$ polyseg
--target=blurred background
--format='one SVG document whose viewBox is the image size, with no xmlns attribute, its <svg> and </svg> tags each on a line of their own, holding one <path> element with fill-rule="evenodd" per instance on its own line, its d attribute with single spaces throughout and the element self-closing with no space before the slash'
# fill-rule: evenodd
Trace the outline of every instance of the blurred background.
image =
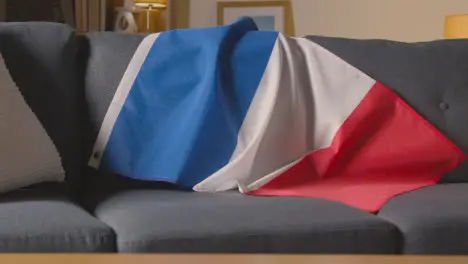
<svg viewBox="0 0 468 264">
<path fill-rule="evenodd" d="M 177 27 L 177 21 L 171 22 L 169 14 L 171 7 L 167 0 L 102 0 L 0 0 L 0 21 L 5 21 L 9 22 L 18 21 L 49 21 L 53 22 L 66 23 L 75 28 L 80 32 L 117 30 L 143 32 L 157 32 L 171 28 Z M 173 2 L 188 2 L 184 0 L 178 1 Z M 179 11 L 179 13 L 184 13 L 184 11 Z"/>
<path fill-rule="evenodd" d="M 381 38 L 408 42 L 425 41 L 443 38 L 446 17 L 453 14 L 468 14 L 468 0 L 324 0 L 290 0 L 292 7 L 291 17 L 294 24 L 296 37 L 310 34 L 356 38 Z M 193 27 L 203 27 L 217 25 L 217 5 L 221 2 L 227 1 L 252 2 L 247 0 L 0 0 L 0 21 L 23 21 L 36 20 L 55 21 L 69 24 L 74 27 L 80 32 L 111 30 L 130 32 L 157 32 L 167 29 Z M 252 0 L 260 3 L 264 0 Z"/>
</svg>

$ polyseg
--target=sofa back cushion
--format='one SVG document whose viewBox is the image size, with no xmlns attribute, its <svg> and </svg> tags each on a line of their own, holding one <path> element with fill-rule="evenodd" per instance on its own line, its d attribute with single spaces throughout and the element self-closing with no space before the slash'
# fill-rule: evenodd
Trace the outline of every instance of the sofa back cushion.
<svg viewBox="0 0 468 264">
<path fill-rule="evenodd" d="M 79 37 L 81 63 L 86 71 L 85 82 L 85 90 L 86 100 L 90 118 L 90 124 L 87 128 L 86 132 L 87 136 L 86 151 L 88 161 L 92 154 L 92 149 L 97 136 L 106 113 L 124 73 L 135 51 L 145 36 L 144 35 L 115 33 L 109 32 L 98 32 Z M 89 167 L 86 176 L 86 195 L 82 196 L 82 201 L 86 207 L 91 210 L 105 197 L 112 193 L 127 189 L 138 188 L 169 188 L 173 187 L 163 183 L 157 183 L 134 181 L 103 171 L 99 171 Z"/>
<path fill-rule="evenodd" d="M 83 88 L 83 82 L 80 78 L 76 60 L 77 49 L 73 30 L 67 26 L 53 23 L 39 22 L 24 22 L 22 23 L 0 23 L 0 49 L 11 75 L 27 102 L 42 124 L 55 145 L 62 159 L 62 163 L 66 173 L 66 187 L 71 191 L 79 190 L 81 183 L 81 171 L 85 163 L 85 157 L 82 150 L 83 140 L 82 128 L 85 116 L 85 112 Z"/>
<path fill-rule="evenodd" d="M 468 155 L 468 121 L 464 113 L 468 113 L 468 77 L 468 41 L 435 41 L 423 43 L 405 43 L 383 40 L 363 40 L 316 36 L 308 36 L 311 40 L 324 47 L 377 80 L 397 91 L 402 98 L 408 100 L 420 114 L 432 123 Z M 87 53 L 80 58 L 86 58 L 86 65 L 85 90 L 91 121 L 88 133 L 87 154 L 91 155 L 93 144 L 110 103 L 122 77 L 136 49 L 145 36 L 114 33 L 90 33 L 82 39 L 84 47 L 81 52 Z M 92 178 L 87 187 L 95 188 L 99 192 L 113 184 L 109 181 L 123 181 L 114 177 L 109 178 L 102 171 L 95 175 L 95 171 L 88 174 Z M 460 167 L 444 177 L 444 182 L 468 182 L 468 163 L 464 163 Z"/>
<path fill-rule="evenodd" d="M 123 34 L 108 32 L 102 32 L 98 33 L 91 33 L 81 38 L 81 53 L 80 58 L 85 59 L 86 70 L 85 81 L 85 94 L 91 121 L 90 134 L 88 148 L 88 152 L 90 153 L 92 146 L 101 126 L 103 120 L 117 88 L 129 63 L 140 43 L 144 39 L 144 35 Z"/>
<path fill-rule="evenodd" d="M 419 43 L 406 43 L 384 40 L 362 40 L 315 36 L 307 36 L 313 41 L 329 50 L 346 61 L 385 85 L 390 87 L 413 106 L 417 112 L 434 125 L 461 149 L 464 153 L 468 155 L 468 40 L 442 40 Z M 443 178 L 442 182 L 468 182 L 468 161 Z"/>
</svg>

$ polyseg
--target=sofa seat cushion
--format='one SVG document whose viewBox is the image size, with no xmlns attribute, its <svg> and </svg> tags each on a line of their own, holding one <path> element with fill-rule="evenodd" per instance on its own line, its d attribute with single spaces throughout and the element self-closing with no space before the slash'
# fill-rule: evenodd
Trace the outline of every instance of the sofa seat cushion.
<svg viewBox="0 0 468 264">
<path fill-rule="evenodd" d="M 403 245 L 403 252 L 407 254 L 468 254 L 468 184 L 457 183 L 459 184 L 443 184 L 411 192 L 397 197 L 393 199 L 384 206 L 378 215 L 384 219 L 392 222 L 400 229 L 404 236 Z"/>
<path fill-rule="evenodd" d="M 115 251 L 115 235 L 111 229 L 84 210 L 61 195 L 56 195 L 46 194 L 42 191 L 29 190 L 15 192 L 0 196 L 0 252 L 108 252 Z"/>
<path fill-rule="evenodd" d="M 394 226 L 375 216 L 344 205 L 328 201 L 315 199 L 265 197 L 256 197 L 230 192 L 216 194 L 185 192 L 170 190 L 128 190 L 111 195 L 96 206 L 95 216 L 115 230 L 117 237 L 117 247 L 120 252 L 231 253 L 358 253 L 396 253 L 398 232 Z"/>
</svg>

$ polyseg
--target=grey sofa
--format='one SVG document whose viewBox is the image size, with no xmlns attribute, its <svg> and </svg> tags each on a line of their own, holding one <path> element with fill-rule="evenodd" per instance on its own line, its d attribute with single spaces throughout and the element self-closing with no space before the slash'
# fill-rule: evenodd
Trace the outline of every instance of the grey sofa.
<svg viewBox="0 0 468 264">
<path fill-rule="evenodd" d="M 468 254 L 468 182 L 468 165 L 464 164 L 454 172 L 444 178 L 442 184 L 398 196 L 387 203 L 381 211 L 374 215 L 340 204 L 324 200 L 312 199 L 243 196 L 235 192 L 216 194 L 204 194 L 178 191 L 168 184 L 132 181 L 88 168 L 86 164 L 93 142 L 114 92 L 134 51 L 144 36 L 109 33 L 94 33 L 79 37 L 67 26 L 49 23 L 0 23 L 0 49 L 14 79 L 54 142 L 62 157 L 67 176 L 64 184 L 43 184 L 0 195 L 0 252 L 134 252 L 283 253 L 439 254 Z M 438 41 L 410 44 L 381 40 L 358 40 L 310 36 L 315 41 L 387 85 L 393 85 L 414 91 L 410 95 L 420 111 L 450 137 L 468 154 L 468 40 Z"/>
</svg>

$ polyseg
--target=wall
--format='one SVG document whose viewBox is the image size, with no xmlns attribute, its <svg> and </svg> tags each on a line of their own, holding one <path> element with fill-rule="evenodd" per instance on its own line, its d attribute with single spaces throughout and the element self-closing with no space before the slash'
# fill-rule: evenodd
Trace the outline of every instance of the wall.
<svg viewBox="0 0 468 264">
<path fill-rule="evenodd" d="M 442 38 L 445 15 L 449 14 L 468 13 L 468 0 L 292 0 L 295 20 L 296 36 L 302 36 L 308 34 L 361 38 L 383 38 L 404 41 L 422 41 Z M 198 27 L 216 25 L 216 0 L 191 0 L 190 26 Z"/>
<path fill-rule="evenodd" d="M 296 29 L 301 35 L 308 34 L 315 34 L 362 38 L 385 38 L 403 41 L 421 41 L 442 38 L 445 15 L 449 14 L 468 13 L 468 0 L 462 0 L 293 0 L 296 19 Z"/>
<path fill-rule="evenodd" d="M 117 0 L 117 2 L 122 2 L 117 6 L 122 6 L 122 5 L 128 8 L 131 8 L 133 5 L 133 0 Z"/>
</svg>

